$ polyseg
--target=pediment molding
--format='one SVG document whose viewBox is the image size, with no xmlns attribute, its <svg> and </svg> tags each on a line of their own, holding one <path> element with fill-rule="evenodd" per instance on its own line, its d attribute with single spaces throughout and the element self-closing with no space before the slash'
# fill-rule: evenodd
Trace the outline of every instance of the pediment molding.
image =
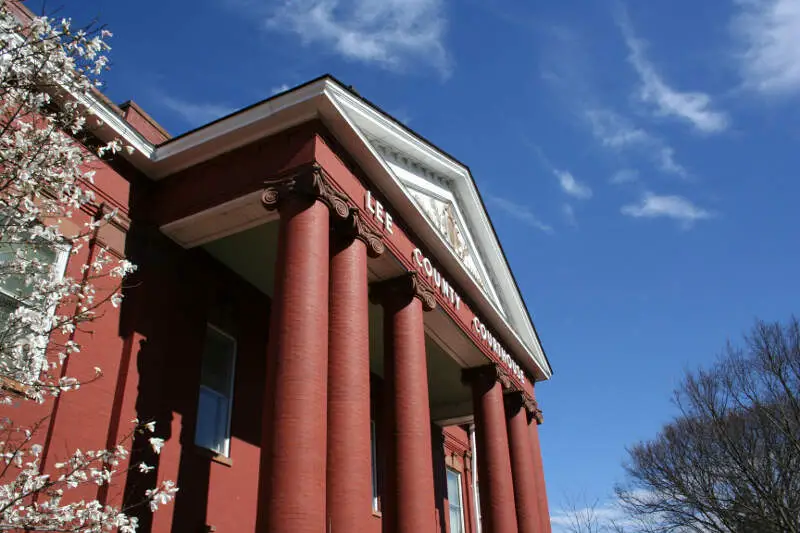
<svg viewBox="0 0 800 533">
<path fill-rule="evenodd" d="M 485 260 L 476 244 L 459 204 L 453 180 L 387 143 L 375 137 L 364 135 L 367 140 L 393 171 L 418 209 L 436 230 L 473 279 L 491 299 L 500 312 L 505 316 L 505 309 L 498 295 L 498 291 L 492 282 L 487 270 Z"/>
</svg>

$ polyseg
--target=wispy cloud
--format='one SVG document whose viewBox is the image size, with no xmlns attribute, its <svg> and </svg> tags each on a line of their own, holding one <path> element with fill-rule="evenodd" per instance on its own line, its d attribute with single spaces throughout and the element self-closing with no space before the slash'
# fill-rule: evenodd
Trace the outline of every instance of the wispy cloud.
<svg viewBox="0 0 800 533">
<path fill-rule="evenodd" d="M 578 225 L 577 219 L 574 208 L 571 204 L 565 203 L 562 207 L 562 212 L 568 225 L 572 227 L 577 227 Z"/>
<path fill-rule="evenodd" d="M 188 100 L 177 98 L 162 94 L 157 97 L 162 106 L 170 110 L 186 122 L 189 126 L 200 126 L 229 114 L 236 110 L 233 107 L 222 104 L 202 102 L 193 102 Z"/>
<path fill-rule="evenodd" d="M 618 185 L 638 181 L 639 177 L 639 172 L 634 169 L 622 169 L 614 173 L 611 177 L 609 181 L 613 184 Z"/>
<path fill-rule="evenodd" d="M 741 73 L 747 87 L 767 95 L 785 95 L 798 93 L 800 89 L 800 3 L 796 0 L 737 0 L 738 9 L 733 21 L 733 30 L 740 43 Z"/>
<path fill-rule="evenodd" d="M 584 183 L 578 181 L 571 172 L 557 168 L 549 159 L 538 145 L 526 141 L 533 149 L 543 164 L 558 180 L 560 188 L 568 195 L 579 199 L 587 199 L 592 197 L 593 193 L 590 187 Z"/>
<path fill-rule="evenodd" d="M 306 45 L 317 44 L 323 49 L 333 49 L 345 58 L 374 64 L 391 69 L 402 70 L 412 63 L 426 63 L 434 67 L 444 76 L 449 75 L 451 66 L 443 41 L 447 24 L 443 11 L 443 0 L 282 0 L 277 7 L 270 12 L 267 23 L 269 28 L 295 33 Z"/>
<path fill-rule="evenodd" d="M 291 87 L 287 84 L 285 83 L 278 86 L 273 87 L 269 90 L 271 95 L 275 95 L 289 90 L 290 88 Z"/>
<path fill-rule="evenodd" d="M 554 173 L 558 179 L 561 189 L 567 194 L 579 199 L 587 199 L 592 197 L 592 190 L 588 185 L 578 182 L 570 172 L 561 170 L 554 170 Z"/>
<path fill-rule="evenodd" d="M 615 149 L 621 149 L 651 143 L 652 141 L 651 135 L 644 130 L 636 126 L 632 122 L 621 115 L 608 109 L 590 109 L 586 113 L 593 134 L 598 141 L 604 146 Z"/>
<path fill-rule="evenodd" d="M 621 210 L 622 214 L 636 218 L 670 218 L 680 222 L 683 227 L 687 228 L 692 226 L 696 221 L 713 218 L 716 214 L 698 206 L 682 196 L 672 195 L 659 195 L 646 191 L 638 203 L 623 206 Z"/>
<path fill-rule="evenodd" d="M 629 51 L 628 59 L 640 78 L 639 98 L 644 102 L 653 106 L 657 114 L 663 116 L 672 116 L 687 122 L 700 132 L 707 133 L 715 133 L 725 130 L 729 124 L 729 116 L 724 112 L 715 110 L 711 96 L 707 93 L 696 91 L 680 91 L 671 87 L 662 77 L 645 55 L 646 42 L 636 37 L 631 24 L 624 11 L 618 18 L 619 25 Z"/>
<path fill-rule="evenodd" d="M 487 198 L 491 204 L 495 206 L 507 215 L 536 229 L 548 234 L 553 234 L 554 230 L 551 226 L 541 221 L 527 206 L 521 205 L 500 197 L 488 195 Z"/>
<path fill-rule="evenodd" d="M 609 109 L 591 109 L 586 112 L 586 116 L 594 136 L 603 146 L 617 151 L 628 150 L 636 150 L 646 154 L 662 172 L 686 178 L 689 174 L 687 170 L 676 161 L 674 149 L 662 139 L 635 125 L 627 118 Z"/>
</svg>

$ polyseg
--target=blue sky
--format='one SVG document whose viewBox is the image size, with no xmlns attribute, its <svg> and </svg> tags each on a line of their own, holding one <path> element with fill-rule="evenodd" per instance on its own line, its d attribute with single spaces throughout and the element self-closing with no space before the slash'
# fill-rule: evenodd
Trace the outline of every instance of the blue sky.
<svg viewBox="0 0 800 533">
<path fill-rule="evenodd" d="M 795 275 L 800 269 L 800 249 L 797 245 L 800 144 L 800 5 L 797 0 L 662 0 L 617 2 L 486 0 L 197 0 L 190 2 L 140 0 L 134 9 L 121 2 L 85 0 L 62 10 L 82 22 L 95 15 L 115 33 L 107 92 L 115 102 L 133 98 L 174 135 L 328 71 L 470 166 L 484 196 L 556 373 L 537 390 L 547 420 L 541 428 L 549 497 L 555 515 L 568 496 L 604 500 L 621 477 L 625 446 L 654 435 L 674 412 L 669 395 L 685 370 L 712 361 L 728 339 L 736 339 L 756 319 L 787 319 L 800 297 Z"/>
</svg>

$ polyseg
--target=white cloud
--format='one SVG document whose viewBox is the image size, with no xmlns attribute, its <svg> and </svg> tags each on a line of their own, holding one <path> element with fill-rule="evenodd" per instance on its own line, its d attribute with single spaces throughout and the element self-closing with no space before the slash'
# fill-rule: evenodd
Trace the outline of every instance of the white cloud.
<svg viewBox="0 0 800 533">
<path fill-rule="evenodd" d="M 733 20 L 733 30 L 740 43 L 741 73 L 747 87 L 764 94 L 777 95 L 785 95 L 800 92 L 800 3 L 796 0 L 737 0 L 738 11 Z"/>
<path fill-rule="evenodd" d="M 625 512 L 616 500 L 610 500 L 601 505 L 600 503 L 579 505 L 573 501 L 568 501 L 564 507 L 555 509 L 551 515 L 551 522 L 553 533 L 571 533 L 575 531 L 593 531 L 597 532 L 604 531 L 616 531 L 618 526 L 627 531 L 630 526 L 632 532 L 636 524 Z"/>
<path fill-rule="evenodd" d="M 712 218 L 716 216 L 711 212 L 696 205 L 684 197 L 673 195 L 657 195 L 651 192 L 646 192 L 638 203 L 624 206 L 621 209 L 622 214 L 637 218 L 658 218 L 662 217 L 671 218 L 680 222 L 682 226 L 689 228 L 695 221 Z"/>
<path fill-rule="evenodd" d="M 688 171 L 676 161 L 674 149 L 662 139 L 633 124 L 629 119 L 609 109 L 591 109 L 585 113 L 593 134 L 603 146 L 619 151 L 626 150 L 637 150 L 645 154 L 663 172 L 685 178 L 689 175 Z"/>
<path fill-rule="evenodd" d="M 158 97 L 161 104 L 168 109 L 172 111 L 187 123 L 192 126 L 199 126 L 207 123 L 232 113 L 235 109 L 225 105 L 212 103 L 198 103 L 185 100 L 164 95 L 159 95 Z"/>
<path fill-rule="evenodd" d="M 535 144 L 529 143 L 541 161 L 553 174 L 558 180 L 561 188 L 565 193 L 576 198 L 583 199 L 591 198 L 593 193 L 589 186 L 576 180 L 574 176 L 569 171 L 557 169 L 550 161 L 541 148 Z"/>
<path fill-rule="evenodd" d="M 668 146 L 661 146 L 658 152 L 659 167 L 663 172 L 677 175 L 684 178 L 688 177 L 688 173 L 684 167 L 678 163 L 675 159 L 674 149 Z"/>
<path fill-rule="evenodd" d="M 576 198 L 583 199 L 591 198 L 592 194 L 591 188 L 585 184 L 578 182 L 570 172 L 559 170 L 554 170 L 554 174 L 555 174 L 563 191 L 567 194 Z"/>
<path fill-rule="evenodd" d="M 629 61 L 639 76 L 641 83 L 638 96 L 644 102 L 654 106 L 658 115 L 667 116 L 673 116 L 690 123 L 695 128 L 704 133 L 713 133 L 725 130 L 729 124 L 729 119 L 726 113 L 713 109 L 712 97 L 703 92 L 684 92 L 676 90 L 668 85 L 645 55 L 646 43 L 635 36 L 630 23 L 623 14 L 619 23 L 627 46 L 629 50 Z"/>
<path fill-rule="evenodd" d="M 520 205 L 500 197 L 490 195 L 486 198 L 494 205 L 509 216 L 545 233 L 550 234 L 554 233 L 554 229 L 549 225 L 543 222 L 526 206 Z"/>
<path fill-rule="evenodd" d="M 289 85 L 284 83 L 278 86 L 273 87 L 269 90 L 271 95 L 275 95 L 289 90 L 290 86 Z"/>
<path fill-rule="evenodd" d="M 450 70 L 450 60 L 443 44 L 446 22 L 443 12 L 443 0 L 283 0 L 277 8 L 272 11 L 267 24 L 273 29 L 293 31 L 305 44 L 320 44 L 322 49 L 331 48 L 346 58 L 379 65 L 393 69 L 404 69 L 411 61 L 429 63 L 443 75 L 448 75 Z"/>
<path fill-rule="evenodd" d="M 638 181 L 639 177 L 639 172 L 634 169 L 621 169 L 613 174 L 609 181 L 613 184 L 618 184 L 616 185 Z"/>
<path fill-rule="evenodd" d="M 620 115 L 608 109 L 594 109 L 586 112 L 586 116 L 591 126 L 594 135 L 604 146 L 616 149 L 620 149 L 636 145 L 645 144 L 651 142 L 651 136 L 644 130 L 633 125 L 631 122 Z"/>
<path fill-rule="evenodd" d="M 577 219 L 574 208 L 571 204 L 564 204 L 562 207 L 562 212 L 565 218 L 568 225 L 572 227 L 578 227 Z"/>
</svg>

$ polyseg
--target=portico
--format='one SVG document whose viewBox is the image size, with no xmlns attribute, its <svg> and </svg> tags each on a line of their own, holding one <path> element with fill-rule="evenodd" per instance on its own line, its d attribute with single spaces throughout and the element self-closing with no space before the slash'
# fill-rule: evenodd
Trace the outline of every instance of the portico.
<svg viewBox="0 0 800 533">
<path fill-rule="evenodd" d="M 320 94 L 286 106 L 247 125 L 195 132 L 205 152 L 178 137 L 186 146 L 153 170 L 165 176 L 153 201 L 160 230 L 185 248 L 202 248 L 271 299 L 268 341 L 265 392 L 262 402 L 257 531 L 281 533 L 374 530 L 375 441 L 383 462 L 379 514 L 384 532 L 409 533 L 438 531 L 431 427 L 474 423 L 482 522 L 484 531 L 501 533 L 549 531 L 536 427 L 543 420 L 533 394 L 535 382 L 549 378 L 550 369 L 495 239 L 468 220 L 488 220 L 481 204 L 465 202 L 474 186 L 470 179 L 458 189 L 435 173 L 437 164 L 458 165 L 443 154 L 439 163 L 420 161 L 433 148 L 417 138 L 417 160 L 392 155 L 388 134 L 372 145 L 358 122 L 382 117 L 347 114 L 332 94 L 352 98 L 339 84 L 325 77 Z M 282 129 L 279 124 L 313 104 L 317 117 Z M 378 402 L 370 386 L 372 374 L 382 379 Z M 256 129 L 271 131 L 264 141 L 253 141 Z M 404 141 L 411 133 L 391 130 Z M 372 423 L 381 429 L 373 437 Z"/>
</svg>

